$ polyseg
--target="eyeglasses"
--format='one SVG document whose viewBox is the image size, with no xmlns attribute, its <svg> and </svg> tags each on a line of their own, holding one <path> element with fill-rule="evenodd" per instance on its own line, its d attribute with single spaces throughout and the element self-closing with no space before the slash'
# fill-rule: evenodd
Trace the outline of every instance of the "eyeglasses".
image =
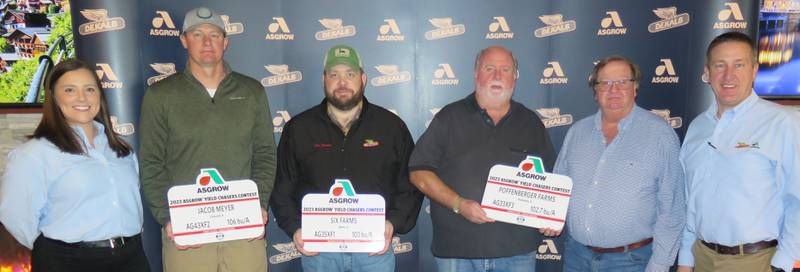
<svg viewBox="0 0 800 272">
<path fill-rule="evenodd" d="M 632 87 L 635 80 L 631 79 L 621 79 L 619 80 L 606 80 L 596 81 L 594 86 L 599 90 L 603 91 L 607 91 L 611 89 L 613 85 L 614 86 L 618 86 L 616 87 L 621 88 L 627 89 Z"/>
</svg>

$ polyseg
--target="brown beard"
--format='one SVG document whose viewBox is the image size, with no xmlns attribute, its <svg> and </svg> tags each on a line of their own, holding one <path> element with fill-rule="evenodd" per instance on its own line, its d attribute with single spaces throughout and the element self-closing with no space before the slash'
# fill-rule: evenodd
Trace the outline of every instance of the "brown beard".
<svg viewBox="0 0 800 272">
<path fill-rule="evenodd" d="M 353 96 L 348 101 L 343 101 L 336 99 L 335 95 L 335 91 L 328 95 L 326 91 L 326 101 L 336 108 L 343 111 L 347 111 L 351 109 L 357 105 L 363 98 L 363 89 L 359 92 L 355 92 Z"/>
</svg>

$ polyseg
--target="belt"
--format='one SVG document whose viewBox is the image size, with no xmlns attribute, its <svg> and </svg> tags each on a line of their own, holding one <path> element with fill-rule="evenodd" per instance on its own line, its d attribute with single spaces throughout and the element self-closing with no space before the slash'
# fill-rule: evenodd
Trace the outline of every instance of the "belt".
<svg viewBox="0 0 800 272">
<path fill-rule="evenodd" d="M 734 255 L 751 254 L 763 249 L 770 248 L 774 247 L 778 245 L 778 240 L 761 241 L 755 243 L 743 244 L 735 246 L 726 246 L 708 242 L 701 240 L 700 241 L 702 244 L 720 254 L 729 255 Z"/>
<path fill-rule="evenodd" d="M 84 241 L 73 243 L 69 243 L 62 241 L 45 237 L 43 235 L 42 237 L 49 242 L 57 244 L 63 246 L 75 248 L 111 248 L 111 249 L 124 247 L 127 244 L 140 241 L 142 235 L 138 234 L 130 237 L 116 237 L 104 240 L 92 241 Z"/>
<path fill-rule="evenodd" d="M 596 253 L 618 253 L 625 252 L 643 247 L 648 245 L 653 242 L 653 238 L 649 238 L 630 244 L 623 246 L 611 248 L 606 248 L 586 246 Z"/>
</svg>

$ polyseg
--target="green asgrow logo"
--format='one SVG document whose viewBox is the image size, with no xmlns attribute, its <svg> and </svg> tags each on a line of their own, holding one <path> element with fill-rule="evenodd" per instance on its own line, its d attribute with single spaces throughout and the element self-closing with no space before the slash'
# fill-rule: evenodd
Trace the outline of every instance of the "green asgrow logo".
<svg viewBox="0 0 800 272">
<path fill-rule="evenodd" d="M 349 180 L 341 179 L 337 179 L 334 184 L 330 189 L 330 194 L 336 197 L 342 196 L 343 192 L 345 197 L 355 197 L 355 192 L 350 181 Z"/>
<path fill-rule="evenodd" d="M 202 168 L 200 172 L 196 179 L 196 183 L 202 186 L 206 186 L 210 184 L 211 181 L 218 185 L 224 184 L 224 180 L 216 168 Z"/>
</svg>

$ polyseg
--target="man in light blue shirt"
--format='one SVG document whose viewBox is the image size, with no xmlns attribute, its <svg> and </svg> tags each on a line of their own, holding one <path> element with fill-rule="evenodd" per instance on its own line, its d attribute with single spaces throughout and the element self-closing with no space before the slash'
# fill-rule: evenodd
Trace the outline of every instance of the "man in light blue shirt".
<svg viewBox="0 0 800 272">
<path fill-rule="evenodd" d="M 573 178 L 573 192 L 567 217 L 569 232 L 566 242 L 564 271 L 610 271 L 667 271 L 674 262 L 679 246 L 679 237 L 685 221 L 684 191 L 682 170 L 678 160 L 679 140 L 675 132 L 662 118 L 635 105 L 640 75 L 638 67 L 622 56 L 610 56 L 600 61 L 595 67 L 590 77 L 589 82 L 599 106 L 599 112 L 579 121 L 569 130 L 553 171 Z M 546 230 L 545 235 L 558 234 L 558 231 Z"/>
<path fill-rule="evenodd" d="M 679 257 L 679 271 L 761 271 L 791 271 L 794 260 L 800 258 L 800 144 L 800 116 L 786 108 L 757 97 L 752 88 L 758 65 L 753 41 L 746 34 L 730 32 L 717 37 L 709 44 L 703 78 L 713 89 L 716 101 L 703 113 L 696 117 L 689 127 L 680 156 L 686 174 L 687 200 L 687 224 L 683 235 Z"/>
</svg>

